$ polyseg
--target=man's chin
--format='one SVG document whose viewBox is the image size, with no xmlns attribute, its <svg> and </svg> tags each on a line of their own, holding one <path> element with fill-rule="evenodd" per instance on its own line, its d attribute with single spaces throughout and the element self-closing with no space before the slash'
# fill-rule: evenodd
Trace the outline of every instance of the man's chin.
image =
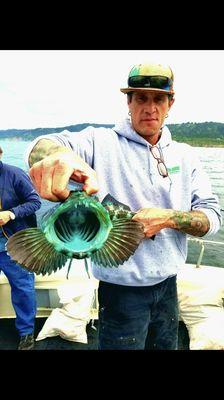
<svg viewBox="0 0 224 400">
<path fill-rule="evenodd" d="M 159 132 L 159 128 L 149 128 L 147 129 L 141 130 L 142 133 L 141 134 L 145 136 L 152 136 L 158 133 Z"/>
<path fill-rule="evenodd" d="M 145 134 L 149 134 L 153 133 L 152 134 L 158 131 L 159 131 L 160 127 L 159 126 L 158 121 L 143 121 L 140 125 L 141 131 L 145 133 Z"/>
</svg>

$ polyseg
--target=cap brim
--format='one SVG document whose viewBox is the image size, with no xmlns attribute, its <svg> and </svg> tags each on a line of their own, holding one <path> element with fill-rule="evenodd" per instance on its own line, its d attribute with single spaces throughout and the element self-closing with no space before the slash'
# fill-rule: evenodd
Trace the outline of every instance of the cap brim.
<svg viewBox="0 0 224 400">
<path fill-rule="evenodd" d="M 170 94 L 174 94 L 174 91 L 170 90 L 171 91 L 161 89 L 153 88 L 132 88 L 128 87 L 130 88 L 121 88 L 120 90 L 121 92 L 126 94 L 130 92 L 143 91 L 147 91 L 163 93 Z"/>
</svg>

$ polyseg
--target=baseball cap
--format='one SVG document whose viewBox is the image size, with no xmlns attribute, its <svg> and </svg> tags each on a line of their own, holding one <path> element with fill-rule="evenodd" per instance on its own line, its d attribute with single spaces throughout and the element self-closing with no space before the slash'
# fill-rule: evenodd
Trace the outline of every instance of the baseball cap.
<svg viewBox="0 0 224 400">
<path fill-rule="evenodd" d="M 174 78 L 173 73 L 170 67 L 165 65 L 158 64 L 152 63 L 147 63 L 143 64 L 139 64 L 134 66 L 131 70 L 128 77 L 128 88 L 121 88 L 120 91 L 124 93 L 127 93 L 140 90 L 153 91 L 170 94 L 174 94 L 173 86 L 173 82 Z"/>
</svg>

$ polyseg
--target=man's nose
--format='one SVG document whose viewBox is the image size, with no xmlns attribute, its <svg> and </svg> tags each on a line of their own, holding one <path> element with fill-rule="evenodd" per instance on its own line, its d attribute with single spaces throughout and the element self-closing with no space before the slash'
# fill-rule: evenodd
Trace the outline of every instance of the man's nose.
<svg viewBox="0 0 224 400">
<path fill-rule="evenodd" d="M 156 104 L 152 101 L 148 101 L 145 105 L 145 112 L 147 112 L 151 114 L 151 113 L 155 112 L 156 108 Z"/>
</svg>

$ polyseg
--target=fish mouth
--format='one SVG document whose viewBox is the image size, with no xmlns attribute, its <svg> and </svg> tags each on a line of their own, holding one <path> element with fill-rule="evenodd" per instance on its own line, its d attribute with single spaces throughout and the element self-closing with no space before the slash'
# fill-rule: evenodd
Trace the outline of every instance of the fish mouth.
<svg viewBox="0 0 224 400">
<path fill-rule="evenodd" d="M 78 202 L 72 202 L 68 208 L 64 209 L 62 207 L 61 211 L 54 220 L 53 224 L 50 223 L 48 239 L 51 243 L 55 242 L 56 248 L 65 255 L 80 259 L 90 255 L 90 254 L 98 249 L 106 240 L 112 227 L 108 211 L 105 210 L 99 202 L 98 204 L 90 201 L 82 201 Z"/>
<path fill-rule="evenodd" d="M 54 222 L 54 229 L 57 236 L 62 242 L 73 245 L 82 247 L 93 240 L 94 240 L 100 228 L 100 224 L 99 220 L 94 212 L 90 209 L 83 205 L 70 211 L 65 212 L 59 215 L 58 219 Z"/>
</svg>

